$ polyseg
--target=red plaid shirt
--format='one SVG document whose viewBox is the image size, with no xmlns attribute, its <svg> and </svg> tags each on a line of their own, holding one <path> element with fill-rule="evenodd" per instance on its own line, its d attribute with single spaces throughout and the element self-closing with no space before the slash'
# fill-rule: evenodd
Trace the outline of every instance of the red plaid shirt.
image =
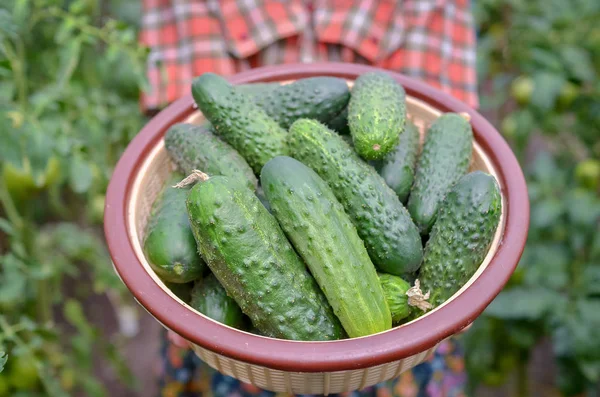
<svg viewBox="0 0 600 397">
<path fill-rule="evenodd" d="M 143 16 L 141 42 L 150 48 L 148 63 L 148 74 L 151 90 L 141 97 L 144 110 L 157 109 L 188 93 L 193 78 L 207 71 L 228 75 L 254 67 L 274 64 L 319 61 L 338 61 L 369 64 L 403 73 L 420 79 L 453 95 L 474 107 L 478 106 L 475 64 L 475 31 L 468 0 L 315 0 L 310 2 L 301 0 L 143 0 Z"/>
</svg>

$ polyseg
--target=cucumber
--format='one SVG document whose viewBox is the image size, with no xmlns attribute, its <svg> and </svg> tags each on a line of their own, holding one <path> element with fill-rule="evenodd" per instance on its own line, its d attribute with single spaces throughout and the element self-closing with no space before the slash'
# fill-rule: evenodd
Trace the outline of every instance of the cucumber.
<svg viewBox="0 0 600 397">
<path fill-rule="evenodd" d="M 210 131 L 206 126 L 183 123 L 177 123 L 169 128 L 164 138 L 165 146 L 170 158 L 185 175 L 189 175 L 195 169 L 201 170 L 209 175 L 222 175 L 237 180 L 242 184 L 253 190 L 257 188 L 257 179 L 249 165 L 237 151 L 214 135 Z"/>
<path fill-rule="evenodd" d="M 166 287 L 184 302 L 189 302 L 191 297 L 191 293 L 194 283 L 192 282 L 187 283 L 183 284 L 179 283 L 173 283 L 162 280 Z"/>
<path fill-rule="evenodd" d="M 413 181 L 415 168 L 419 150 L 419 140 L 420 136 L 417 128 L 412 122 L 407 121 L 406 126 L 400 137 L 400 142 L 393 151 L 386 156 L 386 158 L 377 164 L 376 167 L 388 186 L 394 190 L 401 202 L 406 203 Z"/>
<path fill-rule="evenodd" d="M 463 176 L 451 190 L 441 204 L 438 217 L 425 248 L 424 258 L 419 277 L 424 291 L 430 291 L 431 295 L 430 302 L 435 306 L 439 306 L 456 292 L 471 278 L 485 258 L 492 242 L 501 217 L 501 197 L 498 185 L 494 177 L 479 170 Z"/>
<path fill-rule="evenodd" d="M 280 86 L 264 94 L 254 96 L 255 101 L 276 121 L 287 130 L 295 120 L 302 118 L 309 118 L 324 122 L 336 117 L 346 106 L 350 98 L 350 93 L 346 81 L 342 79 L 333 77 L 313 77 L 296 80 L 292 83 Z"/>
<path fill-rule="evenodd" d="M 348 107 L 345 107 L 339 114 L 325 123 L 328 127 L 336 132 L 341 135 L 350 135 L 350 130 L 348 124 Z"/>
<path fill-rule="evenodd" d="M 422 256 L 422 248 L 420 235 L 410 216 L 398 198 L 372 166 L 365 163 L 342 138 L 317 121 L 302 119 L 295 122 L 290 129 L 289 140 L 291 152 L 295 158 L 312 168 L 322 178 L 327 182 L 336 197 L 344 207 L 357 229 L 358 234 L 362 239 L 373 262 L 381 271 L 397 275 L 418 270 Z"/>
<path fill-rule="evenodd" d="M 354 85 L 348 107 L 348 123 L 356 151 L 363 158 L 369 160 L 377 160 L 383 158 L 394 149 L 399 142 L 399 137 L 404 128 L 406 117 L 405 91 L 402 86 L 386 73 L 380 72 L 370 72 L 362 75 L 357 78 Z"/>
<path fill-rule="evenodd" d="M 290 157 L 280 156 L 269 161 L 262 169 L 260 180 L 275 216 L 294 247 L 306 263 L 348 335 L 352 337 L 364 336 L 391 329 L 391 317 L 373 264 L 351 221 L 329 187 L 312 169 Z"/>
<path fill-rule="evenodd" d="M 418 161 L 415 178 L 407 207 L 413 219 L 419 228 L 421 234 L 427 235 L 435 222 L 440 203 L 451 187 L 467 172 L 472 154 L 473 134 L 469 121 L 460 115 L 453 113 L 447 113 L 439 117 L 429 128 L 421 154 Z"/>
<path fill-rule="evenodd" d="M 419 315 L 432 307 L 427 300 L 429 295 L 423 295 L 420 289 L 420 282 L 416 280 L 415 286 L 411 288 L 411 284 L 400 277 L 384 273 L 378 273 L 380 283 L 387 303 L 392 316 L 392 321 L 395 326 L 412 315 Z"/>
<path fill-rule="evenodd" d="M 191 294 L 190 306 L 212 319 L 228 326 L 240 329 L 245 328 L 245 318 L 240 308 L 234 300 L 228 296 L 226 291 L 212 273 L 204 278 L 195 282 Z"/>
<path fill-rule="evenodd" d="M 269 82 L 265 83 L 253 83 L 237 85 L 235 86 L 237 90 L 245 94 L 250 95 L 256 98 L 260 96 L 268 94 L 278 87 L 280 87 L 280 83 L 276 82 Z"/>
<path fill-rule="evenodd" d="M 195 185 L 188 194 L 187 207 L 193 232 L 200 252 L 215 276 L 260 332 L 267 336 L 295 340 L 334 340 L 344 337 L 343 329 L 322 292 L 288 241 L 276 220 L 264 207 L 254 193 L 242 187 L 225 177 L 216 176 Z"/>
<path fill-rule="evenodd" d="M 257 104 L 253 101 L 252 97 L 237 90 L 223 78 L 213 73 L 206 73 L 194 79 L 192 85 L 192 95 L 199 108 L 206 118 L 210 121 L 218 136 L 228 143 L 244 157 L 257 175 L 265 163 L 275 156 L 287 154 L 286 139 L 287 132 Z"/>
<path fill-rule="evenodd" d="M 148 220 L 143 246 L 143 250 L 150 265 L 159 277 L 165 281 L 173 283 L 186 283 L 198 279 L 206 269 L 206 265 L 197 252 L 196 245 L 189 223 L 186 208 L 186 197 L 189 189 L 177 189 L 170 186 L 182 179 L 181 174 L 174 174 L 165 186 L 154 202 Z"/>
</svg>

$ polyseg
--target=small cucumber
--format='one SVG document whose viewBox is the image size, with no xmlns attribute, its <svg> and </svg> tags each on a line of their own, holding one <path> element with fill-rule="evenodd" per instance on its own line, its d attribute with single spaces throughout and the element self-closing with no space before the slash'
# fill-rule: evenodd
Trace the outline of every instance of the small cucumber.
<svg viewBox="0 0 600 397">
<path fill-rule="evenodd" d="M 358 77 L 355 82 L 348 108 L 348 121 L 356 151 L 363 158 L 369 160 L 377 160 L 383 158 L 394 149 L 399 142 L 399 137 L 404 128 L 406 117 L 405 90 L 389 74 L 382 72 L 369 72 Z"/>
<path fill-rule="evenodd" d="M 438 217 L 425 248 L 424 258 L 419 277 L 424 291 L 430 291 L 431 297 L 430 302 L 435 306 L 439 306 L 461 288 L 474 274 L 485 258 L 492 242 L 501 217 L 501 194 L 495 178 L 480 171 L 476 171 L 463 176 L 451 190 L 441 204 Z"/>
<path fill-rule="evenodd" d="M 406 127 L 400 137 L 400 142 L 393 151 L 386 156 L 376 167 L 388 186 L 394 190 L 398 196 L 401 202 L 406 203 L 408 198 L 413 181 L 415 168 L 419 150 L 419 140 L 420 136 L 417 128 L 412 122 L 407 121 Z"/>
<path fill-rule="evenodd" d="M 175 173 L 165 186 L 153 204 L 147 226 L 143 247 L 144 252 L 149 263 L 153 269 L 161 279 L 174 283 L 185 283 L 199 279 L 207 266 L 198 254 L 195 241 L 190 228 L 186 208 L 186 197 L 189 189 L 177 189 L 170 186 L 181 180 L 182 176 Z"/>
<path fill-rule="evenodd" d="M 311 169 L 293 158 L 282 156 L 270 160 L 263 168 L 260 179 L 275 216 L 294 247 L 306 263 L 332 307 L 349 337 L 360 337 L 391 329 L 391 317 L 373 264 L 351 221 L 327 184 Z"/>
<path fill-rule="evenodd" d="M 296 119 L 303 118 L 309 118 L 324 122 L 328 121 L 338 115 L 347 104 L 350 98 L 350 93 L 346 81 L 342 79 L 333 77 L 311 77 L 297 80 L 293 83 L 282 85 L 264 94 L 254 96 L 255 101 L 276 121 L 287 130 Z"/>
<path fill-rule="evenodd" d="M 411 288 L 411 284 L 400 277 L 384 273 L 378 273 L 379 278 L 385 298 L 391 313 L 393 324 L 396 325 L 405 320 L 410 316 L 417 316 L 421 314 L 432 307 L 427 300 L 428 296 L 423 294 L 420 288 L 420 282 L 416 280 L 415 286 Z"/>
<path fill-rule="evenodd" d="M 254 193 L 225 177 L 215 176 L 194 186 L 188 195 L 187 206 L 193 232 L 200 252 L 215 276 L 260 332 L 268 336 L 296 340 L 334 340 L 344 337 L 344 331 L 322 292 L 288 241 L 276 220 L 264 207 Z"/>
<path fill-rule="evenodd" d="M 211 273 L 203 279 L 196 281 L 191 292 L 190 306 L 214 320 L 234 328 L 243 329 L 245 326 L 245 318 L 240 308 L 234 300 L 228 296 L 226 291 L 213 274 Z"/>
<path fill-rule="evenodd" d="M 257 175 L 265 163 L 275 156 L 287 154 L 286 139 L 287 132 L 257 104 L 250 95 L 241 92 L 227 82 L 224 78 L 212 73 L 206 73 L 194 79 L 192 85 L 192 95 L 199 108 L 206 118 L 210 121 L 218 136 L 228 143 L 244 157 Z"/>
<path fill-rule="evenodd" d="M 365 163 L 342 138 L 317 121 L 302 119 L 295 122 L 290 129 L 289 140 L 291 151 L 294 157 L 310 167 L 325 180 L 350 217 L 363 241 L 374 264 L 384 272 L 397 275 L 417 271 L 422 257 L 422 247 L 420 235 L 410 216 L 398 198 L 372 166 Z"/>
<path fill-rule="evenodd" d="M 163 280 L 163 282 L 167 287 L 172 292 L 184 302 L 189 302 L 191 297 L 191 291 L 193 287 L 193 282 L 183 284 L 179 283 L 173 283 Z"/>
<path fill-rule="evenodd" d="M 350 135 L 350 130 L 348 124 L 348 107 L 345 107 L 339 114 L 330 120 L 325 123 L 328 127 L 336 132 L 341 135 Z"/>
<path fill-rule="evenodd" d="M 214 135 L 210 131 L 206 126 L 183 123 L 177 123 L 169 128 L 164 138 L 166 150 L 172 160 L 182 172 L 188 175 L 195 169 L 203 171 L 209 175 L 222 175 L 236 180 L 254 190 L 257 185 L 257 179 L 249 165 L 237 151 Z"/>
<path fill-rule="evenodd" d="M 413 219 L 419 228 L 421 234 L 425 235 L 429 233 L 435 221 L 440 203 L 451 187 L 467 172 L 472 155 L 473 135 L 469 121 L 461 115 L 453 113 L 447 113 L 439 117 L 429 128 L 421 154 L 419 158 L 414 182 L 407 207 Z"/>
</svg>

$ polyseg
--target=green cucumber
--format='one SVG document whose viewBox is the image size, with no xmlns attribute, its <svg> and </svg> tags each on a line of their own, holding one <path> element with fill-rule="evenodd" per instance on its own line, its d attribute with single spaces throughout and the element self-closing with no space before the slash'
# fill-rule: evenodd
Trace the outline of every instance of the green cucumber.
<svg viewBox="0 0 600 397">
<path fill-rule="evenodd" d="M 474 274 L 485 258 L 492 242 L 501 217 L 501 194 L 495 178 L 480 171 L 475 171 L 462 177 L 447 195 L 441 204 L 437 221 L 433 227 L 425 249 L 424 257 L 419 276 L 423 291 L 430 291 L 431 295 L 430 302 L 435 306 L 439 306 L 461 288 Z"/>
<path fill-rule="evenodd" d="M 234 328 L 243 329 L 245 325 L 245 320 L 244 315 L 235 300 L 228 296 L 226 291 L 212 273 L 206 277 L 195 282 L 194 286 L 191 292 L 190 306 L 203 314 L 216 321 Z"/>
<path fill-rule="evenodd" d="M 237 90 L 245 94 L 250 95 L 256 98 L 260 96 L 268 94 L 278 87 L 280 87 L 280 83 L 276 82 L 269 82 L 265 83 L 253 83 L 237 85 L 235 86 Z"/>
<path fill-rule="evenodd" d="M 446 113 L 435 120 L 428 130 L 422 152 L 418 161 L 417 169 L 407 207 L 413 219 L 419 228 L 422 235 L 428 234 L 435 222 L 439 206 L 445 195 L 456 182 L 467 172 L 472 155 L 473 135 L 469 121 L 461 115 L 453 113 Z"/>
<path fill-rule="evenodd" d="M 325 123 L 328 127 L 336 132 L 341 135 L 350 135 L 350 130 L 348 124 L 348 107 L 345 107 L 339 114 Z"/>
<path fill-rule="evenodd" d="M 194 99 L 200 110 L 210 122 L 218 135 L 240 153 L 252 168 L 257 175 L 265 163 L 275 156 L 287 154 L 286 139 L 287 132 L 261 108 L 249 95 L 237 90 L 223 78 L 213 73 L 206 73 L 194 79 L 192 85 L 192 92 Z"/>
<path fill-rule="evenodd" d="M 162 280 L 166 287 L 184 302 L 189 302 L 191 297 L 191 293 L 194 283 L 192 282 L 187 283 L 183 284 L 179 283 L 173 283 Z"/>
<path fill-rule="evenodd" d="M 325 122 L 335 117 L 345 108 L 350 98 L 350 93 L 346 81 L 342 79 L 333 77 L 311 77 L 297 80 L 293 83 L 282 85 L 263 95 L 255 95 L 254 99 L 266 112 L 271 117 L 287 130 L 295 120 L 302 118 L 309 118 Z"/>
<path fill-rule="evenodd" d="M 394 149 L 399 142 L 399 137 L 404 128 L 406 117 L 405 90 L 389 74 L 382 72 L 370 72 L 362 75 L 357 78 L 353 87 L 350 101 L 348 107 L 348 122 L 356 151 L 363 158 L 369 160 L 377 160 L 383 158 Z"/>
<path fill-rule="evenodd" d="M 198 254 L 195 241 L 188 220 L 186 208 L 186 197 L 189 189 L 177 189 L 170 186 L 181 180 L 182 176 L 178 174 L 174 174 L 153 203 L 146 229 L 143 250 L 150 265 L 159 277 L 167 282 L 178 283 L 185 283 L 199 279 L 207 266 Z"/>
<path fill-rule="evenodd" d="M 269 161 L 263 168 L 260 179 L 266 195 L 271 205 L 273 213 L 294 247 L 306 263 L 348 335 L 352 337 L 364 336 L 391 329 L 391 317 L 373 264 L 353 224 L 327 184 L 311 169 L 293 158 L 281 156 Z"/>
<path fill-rule="evenodd" d="M 380 283 L 389 308 L 392 316 L 392 321 L 395 326 L 412 315 L 418 315 L 431 308 L 431 305 L 427 301 L 428 297 L 421 292 L 418 280 L 415 286 L 411 288 L 411 284 L 398 276 L 382 273 L 378 273 Z"/>
<path fill-rule="evenodd" d="M 288 241 L 276 220 L 264 207 L 254 193 L 242 187 L 225 177 L 216 176 L 195 185 L 188 195 L 187 206 L 193 232 L 200 252 L 215 276 L 260 332 L 268 336 L 296 340 L 334 340 L 344 337 L 343 329 L 322 292 Z"/>
<path fill-rule="evenodd" d="M 177 123 L 170 127 L 164 138 L 165 146 L 170 158 L 185 175 L 189 175 L 194 169 L 201 170 L 209 175 L 222 175 L 236 180 L 254 190 L 257 185 L 257 179 L 249 165 L 237 151 L 214 135 L 210 131 L 206 126 L 183 123 Z"/>
<path fill-rule="evenodd" d="M 310 167 L 326 181 L 350 217 L 363 241 L 374 264 L 384 272 L 397 275 L 417 271 L 422 257 L 422 248 L 420 235 L 410 216 L 398 198 L 372 166 L 365 163 L 342 138 L 320 123 L 313 120 L 302 119 L 295 122 L 290 129 L 289 144 L 294 157 Z"/>
<path fill-rule="evenodd" d="M 394 190 L 398 196 L 401 202 L 406 203 L 410 192 L 414 177 L 414 173 L 419 150 L 419 140 L 420 136 L 417 128 L 412 122 L 407 121 L 406 126 L 400 137 L 400 142 L 393 151 L 386 156 L 376 167 L 388 186 Z"/>
</svg>

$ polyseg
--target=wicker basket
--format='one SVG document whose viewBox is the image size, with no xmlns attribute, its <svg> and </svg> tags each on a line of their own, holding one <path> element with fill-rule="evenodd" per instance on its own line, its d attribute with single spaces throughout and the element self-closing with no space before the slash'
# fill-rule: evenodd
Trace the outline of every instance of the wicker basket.
<svg viewBox="0 0 600 397">
<path fill-rule="evenodd" d="M 105 231 L 116 270 L 142 306 L 166 327 L 185 337 L 201 359 L 220 372 L 267 390 L 300 394 L 328 394 L 360 389 L 394 377 L 422 362 L 441 341 L 470 324 L 501 289 L 516 266 L 524 245 L 528 224 L 528 205 L 526 188 L 521 171 L 509 148 L 496 131 L 478 114 L 461 103 L 431 88 L 402 76 L 395 75 L 407 90 L 407 107 L 409 116 L 419 128 L 423 137 L 427 126 L 444 111 L 467 112 L 471 117 L 475 135 L 473 158 L 470 169 L 484 171 L 496 176 L 503 194 L 503 213 L 491 249 L 477 272 L 462 289 L 443 305 L 413 322 L 376 335 L 335 342 L 306 342 L 286 341 L 257 336 L 219 324 L 191 308 L 171 292 L 154 273 L 143 255 L 142 244 L 146 222 L 153 201 L 173 168 L 164 148 L 162 137 L 169 126 L 180 121 L 199 123 L 204 118 L 194 107 L 191 97 L 183 98 L 155 117 L 130 145 L 117 166 L 108 191 L 105 219 Z M 364 66 L 340 64 L 315 64 L 262 68 L 234 77 L 233 82 L 279 81 L 285 84 L 298 78 L 318 75 L 332 75 L 346 78 L 350 86 L 357 75 L 372 69 Z"/>
</svg>

